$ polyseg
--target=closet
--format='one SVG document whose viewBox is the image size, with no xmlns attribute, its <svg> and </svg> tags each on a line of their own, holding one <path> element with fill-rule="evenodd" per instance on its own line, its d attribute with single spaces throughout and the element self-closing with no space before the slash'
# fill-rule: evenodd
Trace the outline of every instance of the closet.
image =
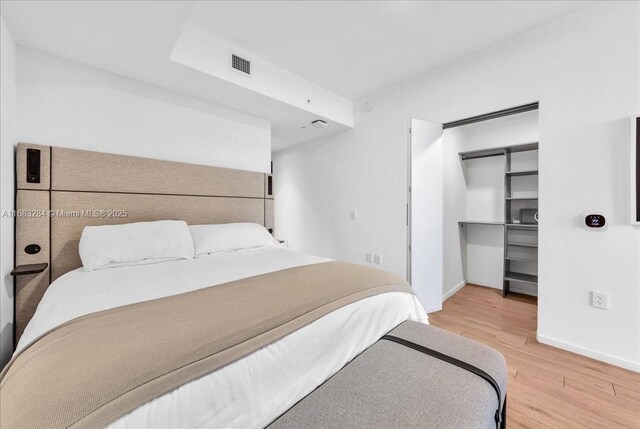
<svg viewBox="0 0 640 429">
<path fill-rule="evenodd" d="M 409 126 L 408 200 L 406 218 L 408 228 L 407 247 L 407 277 L 428 312 L 438 311 L 442 306 L 442 302 L 469 283 L 500 289 L 503 294 L 516 293 L 538 296 L 538 222 L 540 218 L 538 200 L 539 141 L 538 136 L 538 103 L 531 104 L 445 124 L 419 119 L 411 119 Z"/>
<path fill-rule="evenodd" d="M 540 218 L 538 200 L 538 172 L 539 166 L 538 115 L 536 110 L 445 129 L 443 134 L 444 216 L 444 258 L 443 291 L 445 295 L 456 291 L 467 283 L 502 289 L 503 297 L 510 293 L 516 293 L 538 296 L 538 222 Z"/>
</svg>

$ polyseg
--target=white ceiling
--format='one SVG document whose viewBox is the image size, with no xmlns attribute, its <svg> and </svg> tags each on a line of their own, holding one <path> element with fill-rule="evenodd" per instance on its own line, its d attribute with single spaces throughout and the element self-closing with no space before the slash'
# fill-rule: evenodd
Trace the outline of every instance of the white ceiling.
<svg viewBox="0 0 640 429">
<path fill-rule="evenodd" d="M 192 21 L 202 28 L 245 48 L 334 92 L 355 101 L 378 90 L 477 51 L 584 6 L 588 2 L 564 1 L 298 1 L 293 2 L 250 1 L 197 3 Z"/>
<path fill-rule="evenodd" d="M 92 2 L 70 1 L 16 2 L 2 1 L 2 15 L 17 43 L 167 88 L 268 119 L 272 121 L 273 151 L 348 129 L 338 124 L 331 124 L 327 129 L 299 128 L 315 119 L 315 115 L 173 62 L 169 57 L 186 23 L 190 22 L 259 56 L 354 101 L 378 90 L 484 48 L 584 6 L 587 2 L 550 1 L 528 2 L 413 2 L 401 1 L 367 2 L 297 1 L 217 2 L 165 1 Z"/>
</svg>

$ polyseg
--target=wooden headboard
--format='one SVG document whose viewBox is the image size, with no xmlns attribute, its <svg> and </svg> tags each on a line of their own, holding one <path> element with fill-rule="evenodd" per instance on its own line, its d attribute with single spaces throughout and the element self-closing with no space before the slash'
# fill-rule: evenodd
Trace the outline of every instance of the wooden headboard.
<svg viewBox="0 0 640 429">
<path fill-rule="evenodd" d="M 48 268 L 42 273 L 17 277 L 15 297 L 15 342 L 19 339 L 49 284 L 62 275 L 81 266 L 78 250 L 79 240 L 84 226 L 115 224 L 169 219 L 184 220 L 190 224 L 253 222 L 261 224 L 272 231 L 274 226 L 273 205 L 269 175 L 262 173 L 55 147 L 20 143 L 16 152 L 16 210 L 15 265 L 49 263 Z M 31 254 L 25 248 L 33 243 L 40 247 L 39 253 Z"/>
</svg>

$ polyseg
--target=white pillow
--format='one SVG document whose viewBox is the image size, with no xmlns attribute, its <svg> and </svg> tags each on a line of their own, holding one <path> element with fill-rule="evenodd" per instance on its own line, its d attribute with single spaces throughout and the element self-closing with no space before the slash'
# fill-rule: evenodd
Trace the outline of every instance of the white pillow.
<svg viewBox="0 0 640 429">
<path fill-rule="evenodd" d="M 120 225 L 88 226 L 84 228 L 79 245 L 79 252 L 85 271 L 91 271 L 111 267 L 152 263 L 180 259 L 192 259 L 194 255 L 193 242 L 186 222 L 180 221 L 163 220 L 163 221 L 133 223 Z"/>
<path fill-rule="evenodd" d="M 262 225 L 254 223 L 230 223 L 227 224 L 193 225 L 189 227 L 193 240 L 196 256 L 227 251 L 259 247 L 278 247 L 278 242 Z"/>
</svg>

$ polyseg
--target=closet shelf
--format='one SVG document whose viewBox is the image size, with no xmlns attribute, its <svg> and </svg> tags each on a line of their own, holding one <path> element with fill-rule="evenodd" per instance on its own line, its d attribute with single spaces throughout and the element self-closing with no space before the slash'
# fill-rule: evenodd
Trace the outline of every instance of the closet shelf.
<svg viewBox="0 0 640 429">
<path fill-rule="evenodd" d="M 468 220 L 463 220 L 458 222 L 460 224 L 471 224 L 490 225 L 504 225 L 504 222 L 500 221 L 488 221 Z"/>
<path fill-rule="evenodd" d="M 491 148 L 458 153 L 462 160 L 476 159 L 481 158 L 497 156 L 503 156 L 509 154 L 521 152 L 538 150 L 538 142 L 531 142 L 522 144 L 503 147 Z"/>
<path fill-rule="evenodd" d="M 534 248 L 538 248 L 538 244 L 534 243 L 513 242 L 512 242 L 507 242 L 507 245 L 510 246 L 521 247 Z"/>
<path fill-rule="evenodd" d="M 508 146 L 505 149 L 508 154 L 516 153 L 521 152 L 538 150 L 539 144 L 538 142 L 530 142 L 530 143 Z"/>
<path fill-rule="evenodd" d="M 506 260 L 522 262 L 529 262 L 536 263 L 539 261 L 536 259 L 530 258 L 516 257 L 506 256 L 505 258 Z"/>
<path fill-rule="evenodd" d="M 505 280 L 514 281 L 531 284 L 537 285 L 538 281 L 538 277 L 539 276 L 535 275 L 513 272 L 510 271 L 505 274 Z"/>
<path fill-rule="evenodd" d="M 465 152 L 460 152 L 459 155 L 462 160 L 476 159 L 497 156 L 505 156 L 505 149 L 501 147 L 499 148 L 495 148 L 478 150 Z"/>
<path fill-rule="evenodd" d="M 525 171 L 507 171 L 505 174 L 508 176 L 513 176 L 511 177 L 518 176 L 523 176 L 536 175 L 538 174 L 538 170 L 527 170 Z"/>
<path fill-rule="evenodd" d="M 525 229 L 536 230 L 538 229 L 538 225 L 530 224 L 522 224 L 510 223 L 505 225 L 509 228 L 516 229 Z"/>
<path fill-rule="evenodd" d="M 538 197 L 506 197 L 506 200 L 510 201 L 511 200 L 538 200 Z"/>
</svg>

